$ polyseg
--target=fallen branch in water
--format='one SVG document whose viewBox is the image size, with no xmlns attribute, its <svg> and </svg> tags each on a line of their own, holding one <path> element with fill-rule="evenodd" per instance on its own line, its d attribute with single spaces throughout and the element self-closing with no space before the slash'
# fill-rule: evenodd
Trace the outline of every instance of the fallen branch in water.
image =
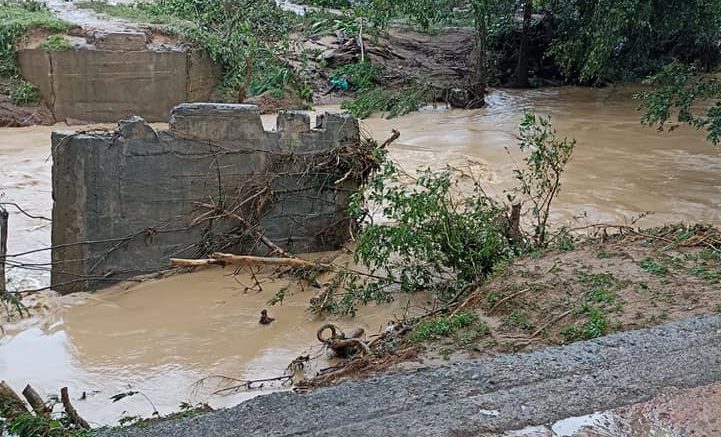
<svg viewBox="0 0 721 437">
<path fill-rule="evenodd" d="M 205 259 L 187 259 L 171 258 L 171 265 L 181 267 L 195 267 L 211 265 L 245 265 L 243 266 L 258 265 L 286 266 L 295 267 L 312 267 L 317 265 L 315 263 L 298 258 L 293 257 L 289 258 L 265 257 L 242 255 L 237 255 L 217 252 L 211 255 L 213 258 Z"/>
<path fill-rule="evenodd" d="M 72 404 L 69 395 L 67 386 L 61 389 L 61 401 L 64 408 L 67 416 L 73 424 L 81 428 L 89 430 L 91 428 L 87 421 L 82 418 Z"/>
</svg>

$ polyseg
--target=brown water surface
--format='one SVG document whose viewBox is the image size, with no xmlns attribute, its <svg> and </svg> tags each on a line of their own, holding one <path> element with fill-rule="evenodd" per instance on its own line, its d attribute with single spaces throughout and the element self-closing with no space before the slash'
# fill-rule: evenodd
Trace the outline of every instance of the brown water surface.
<svg viewBox="0 0 721 437">
<path fill-rule="evenodd" d="M 247 273 L 234 277 L 229 270 L 213 269 L 128 287 L 120 286 L 100 293 L 59 298 L 44 294 L 37 298 L 37 306 L 45 316 L 17 325 L 7 325 L 0 341 L 0 379 L 6 379 L 19 391 L 28 381 L 45 394 L 52 394 L 66 384 L 76 396 L 86 391 L 88 400 L 76 402 L 81 413 L 95 423 L 114 423 L 123 414 L 149 415 L 153 409 L 140 394 L 111 404 L 108 396 L 131 389 L 142 391 L 163 414 L 177 408 L 180 401 L 209 401 L 216 406 L 234 404 L 258 392 L 223 397 L 212 395 L 213 384 L 193 388 L 193 382 L 205 376 L 219 374 L 241 378 L 277 377 L 292 359 L 304 352 L 318 353 L 314 334 L 321 321 L 312 320 L 304 311 L 314 291 L 297 292 L 270 311 L 278 320 L 269 326 L 257 325 L 258 312 L 288 280 L 264 276 L 263 291 L 243 291 L 252 282 Z M 495 91 L 490 95 L 487 109 L 468 111 L 429 108 L 392 121 L 373 117 L 362 124 L 381 142 L 395 127 L 402 135 L 390 148 L 391 155 L 409 172 L 418 167 L 460 165 L 470 160 L 490 192 L 500 195 L 513 184 L 512 171 L 523 156 L 515 151 L 517 125 L 526 108 L 552 115 L 561 136 L 575 137 L 579 142 L 554 213 L 557 225 L 583 216 L 580 222 L 626 222 L 643 211 L 657 212 L 642 223 L 648 225 L 685 221 L 721 223 L 721 156 L 698 132 L 686 128 L 663 134 L 640 126 L 630 90 L 561 88 L 529 91 Z M 49 159 L 51 126 L 0 130 L 0 192 L 4 192 L 3 201 L 17 202 L 33 214 L 49 216 L 52 208 Z M 51 238 L 49 222 L 29 218 L 11 208 L 9 250 L 11 254 L 47 247 Z M 10 269 L 11 288 L 23 289 L 47 286 L 49 251 L 40 251 L 12 261 L 34 264 L 33 270 Z M 362 325 L 372 334 L 406 311 L 406 300 L 389 305 L 365 308 L 356 320 L 339 322 L 343 327 Z M 411 303 L 412 311 L 424 303 L 421 298 Z M 272 116 L 263 119 L 270 128 Z"/>
</svg>

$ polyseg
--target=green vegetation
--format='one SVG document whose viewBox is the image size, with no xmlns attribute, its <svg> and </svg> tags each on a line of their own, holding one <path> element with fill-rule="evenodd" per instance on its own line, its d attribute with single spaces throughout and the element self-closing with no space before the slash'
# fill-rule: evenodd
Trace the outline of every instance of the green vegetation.
<svg viewBox="0 0 721 437">
<path fill-rule="evenodd" d="M 161 24 L 166 31 L 175 33 L 208 52 L 211 58 L 222 66 L 224 73 L 221 88 L 224 99 L 231 101 L 242 101 L 246 98 L 268 92 L 277 97 L 282 97 L 286 91 L 291 90 L 300 96 L 309 98 L 308 85 L 301 75 L 302 69 L 294 68 L 288 60 L 291 53 L 288 35 L 299 18 L 289 12 L 282 11 L 274 2 L 251 0 L 226 0 L 222 1 L 208 0 L 160 0 L 156 2 L 138 3 L 131 5 L 112 5 L 100 2 L 86 2 L 79 5 L 98 11 L 143 22 Z"/>
<path fill-rule="evenodd" d="M 575 325 L 570 325 L 564 328 L 561 332 L 567 342 L 571 342 L 581 340 L 587 340 L 603 336 L 608 333 L 609 326 L 609 322 L 603 310 L 599 307 L 589 303 L 584 303 L 581 307 L 580 312 L 586 316 L 587 320 L 580 327 Z"/>
<path fill-rule="evenodd" d="M 534 325 L 530 318 L 529 314 L 523 311 L 517 310 L 513 310 L 507 318 L 506 323 L 510 326 L 518 328 L 525 331 L 531 331 L 534 329 Z"/>
<path fill-rule="evenodd" d="M 50 35 L 45 42 L 41 46 L 44 50 L 49 51 L 55 51 L 68 50 L 72 48 L 69 42 L 65 39 L 63 35 L 59 35 Z"/>
<path fill-rule="evenodd" d="M 458 338 L 467 343 L 479 337 L 485 335 L 489 332 L 488 326 L 480 320 L 479 315 L 472 311 L 463 311 L 449 317 L 442 316 L 425 320 L 418 325 L 409 336 L 410 341 L 415 342 L 420 342 L 445 337 L 449 337 L 457 333 L 464 328 L 474 328 L 472 332 L 468 331 Z"/>
<path fill-rule="evenodd" d="M 558 140 L 549 118 L 543 118 L 530 113 L 525 115 L 520 125 L 519 143 L 521 150 L 532 151 L 524 159 L 526 167 L 514 169 L 514 175 L 519 184 L 517 191 L 532 206 L 531 213 L 534 220 L 534 241 L 537 247 L 547 247 L 548 241 L 547 233 L 551 204 L 561 187 L 561 176 L 571 158 L 576 143 L 574 139 L 569 139 Z"/>
<path fill-rule="evenodd" d="M 353 100 L 344 101 L 340 108 L 348 111 L 353 115 L 359 118 L 365 118 L 376 112 L 384 112 L 388 118 L 392 118 L 410 113 L 416 111 L 427 103 L 437 99 L 438 91 L 430 86 L 416 85 L 412 85 L 402 88 L 397 91 L 387 91 L 380 87 L 363 90 L 359 90 L 359 95 Z"/>
<path fill-rule="evenodd" d="M 660 264 L 651 258 L 646 258 L 639 264 L 642 269 L 649 273 L 659 276 L 665 276 L 670 272 L 666 266 Z"/>
<path fill-rule="evenodd" d="M 666 66 L 658 73 L 647 80 L 646 84 L 652 86 L 652 90 L 639 94 L 638 98 L 642 100 L 641 108 L 643 113 L 641 122 L 647 125 L 657 126 L 659 130 L 667 129 L 672 130 L 682 123 L 707 131 L 707 139 L 713 144 L 717 146 L 721 145 L 721 83 L 716 78 L 700 75 L 697 67 L 674 62 Z"/>
<path fill-rule="evenodd" d="M 351 200 L 350 211 L 360 225 L 356 240 L 355 261 L 366 268 L 368 272 L 344 271 L 336 275 L 329 286 L 322 310 L 355 315 L 357 305 L 373 301 L 384 302 L 392 300 L 397 293 L 431 292 L 442 302 L 454 301 L 506 265 L 508 260 L 521 252 L 531 252 L 546 243 L 547 221 L 551 203 L 560 190 L 560 177 L 571 155 L 575 141 L 556 141 L 549 120 L 527 114 L 522 125 L 519 147 L 526 149 L 534 145 L 526 159 L 527 168 L 517 170 L 520 180 L 527 184 L 525 189 L 519 189 L 527 203 L 532 206 L 532 215 L 539 218 L 529 239 L 510 219 L 511 207 L 487 196 L 480 181 L 468 181 L 468 176 L 450 167 L 441 171 L 421 170 L 411 177 L 386 159 L 384 150 L 379 150 L 380 169 Z M 382 216 L 385 221 L 377 224 L 372 218 Z"/>
<path fill-rule="evenodd" d="M 60 418 L 45 417 L 27 413 L 15 417 L 5 423 L 5 429 L 12 435 L 19 437 L 90 437 L 93 435 L 92 431 L 74 428 L 64 416 Z M 4 428 L 0 420 L 0 431 Z"/>
<path fill-rule="evenodd" d="M 30 29 L 40 29 L 52 33 L 66 32 L 70 25 L 54 17 L 43 3 L 32 1 L 10 1 L 0 3 L 0 78 L 7 80 L 9 84 L 10 101 L 17 105 L 28 105 L 37 104 L 40 99 L 39 92 L 34 86 L 23 80 L 16 64 L 15 52 L 16 44 Z"/>
</svg>

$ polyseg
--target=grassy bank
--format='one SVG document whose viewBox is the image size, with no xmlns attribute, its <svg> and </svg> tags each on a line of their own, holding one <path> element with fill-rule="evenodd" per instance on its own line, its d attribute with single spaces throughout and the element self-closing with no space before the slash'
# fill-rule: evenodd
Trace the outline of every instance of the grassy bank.
<svg viewBox="0 0 721 437">
<path fill-rule="evenodd" d="M 53 34 L 67 32 L 71 25 L 55 17 L 44 4 L 37 2 L 9 2 L 0 4 L 0 95 L 7 96 L 10 102 L 17 105 L 33 105 L 39 103 L 40 97 L 37 89 L 23 79 L 16 62 L 16 45 L 30 30 L 40 30 Z"/>
</svg>

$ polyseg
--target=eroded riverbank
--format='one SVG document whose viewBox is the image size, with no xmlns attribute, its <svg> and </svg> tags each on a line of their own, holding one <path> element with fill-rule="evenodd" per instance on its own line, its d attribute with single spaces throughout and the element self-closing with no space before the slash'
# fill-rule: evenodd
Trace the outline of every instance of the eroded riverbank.
<svg viewBox="0 0 721 437">
<path fill-rule="evenodd" d="M 21 332 L 8 330 L 0 342 L 0 373 L 14 375 L 12 381 L 19 389 L 27 382 L 50 394 L 67 384 L 73 393 L 86 391 L 90 398 L 76 406 L 95 423 L 111 423 L 124 413 L 148 415 L 152 410 L 145 400 L 136 396 L 112 405 L 107 398 L 115 391 L 128 390 L 128 385 L 147 394 L 165 412 L 176 409 L 181 400 L 202 401 L 204 397 L 194 397 L 189 387 L 199 378 L 215 372 L 227 372 L 236 377 L 274 376 L 311 344 L 319 322 L 310 320 L 302 311 L 313 292 L 302 293 L 270 311 L 280 313 L 272 335 L 258 338 L 257 313 L 282 281 L 257 294 L 242 292 L 249 278 L 232 277 L 226 271 L 212 277 L 206 272 L 144 284 L 126 291 L 116 290 L 67 302 L 67 308 Z M 721 159 L 696 131 L 681 129 L 669 135 L 639 126 L 637 113 L 629 91 L 594 90 L 568 88 L 520 92 L 496 91 L 489 97 L 490 107 L 475 111 L 429 109 L 395 120 L 368 119 L 364 126 L 381 141 L 396 127 L 402 136 L 391 148 L 391 156 L 409 171 L 420 166 L 461 165 L 471 158 L 474 169 L 498 196 L 511 185 L 514 162 L 504 148 L 514 149 L 517 124 L 525 108 L 551 114 L 561 135 L 577 137 L 579 145 L 566 177 L 562 195 L 555 207 L 557 223 L 626 222 L 639 213 L 650 210 L 658 212 L 641 223 L 644 227 L 667 222 L 692 221 L 719 223 L 718 206 L 721 201 L 721 188 L 716 182 Z M 41 127 L 1 131 L 3 151 L 0 182 L 6 200 L 19 203 L 31 213 L 49 216 L 50 196 L 49 128 Z M 10 253 L 17 253 L 49 245 L 49 227 L 44 220 L 27 218 L 11 208 Z M 13 285 L 21 289 L 45 286 L 48 252 L 40 252 L 19 259 L 23 262 L 37 264 L 40 270 L 12 270 Z M 369 321 L 353 321 L 375 332 L 404 310 L 405 301 L 396 302 L 398 306 L 371 312 Z M 242 395 L 217 401 L 215 405 L 229 405 L 246 398 Z"/>
</svg>

